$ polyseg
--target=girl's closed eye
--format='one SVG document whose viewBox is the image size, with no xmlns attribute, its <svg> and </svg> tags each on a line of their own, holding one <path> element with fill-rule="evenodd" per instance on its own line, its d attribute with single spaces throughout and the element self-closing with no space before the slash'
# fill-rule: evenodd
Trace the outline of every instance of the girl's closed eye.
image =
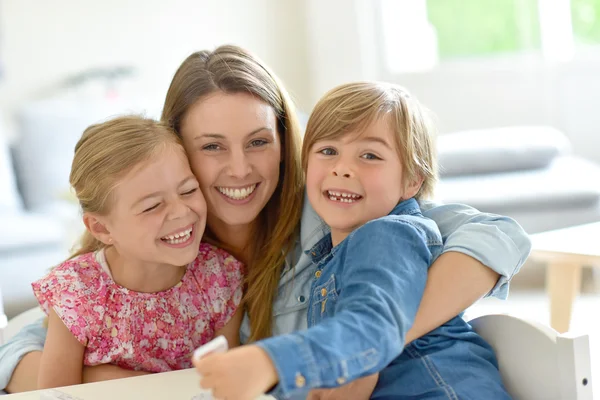
<svg viewBox="0 0 600 400">
<path fill-rule="evenodd" d="M 150 207 L 145 209 L 144 211 L 143 209 L 143 213 L 147 213 L 152 211 L 156 209 L 160 206 L 161 203 L 158 203 Z"/>
<path fill-rule="evenodd" d="M 195 193 L 198 189 L 198 187 L 197 187 L 190 189 L 182 193 L 182 195 L 190 195 Z"/>
</svg>

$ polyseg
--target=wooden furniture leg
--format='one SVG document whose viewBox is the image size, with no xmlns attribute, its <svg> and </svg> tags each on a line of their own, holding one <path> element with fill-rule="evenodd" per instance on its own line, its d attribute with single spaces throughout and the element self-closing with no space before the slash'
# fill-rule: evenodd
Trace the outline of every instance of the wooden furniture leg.
<svg viewBox="0 0 600 400">
<path fill-rule="evenodd" d="M 574 301 L 580 290 L 582 265 L 565 263 L 551 263 L 547 269 L 547 280 L 546 285 L 548 294 L 550 298 L 550 314 L 551 326 L 560 333 L 568 332 L 570 323 Z"/>
</svg>

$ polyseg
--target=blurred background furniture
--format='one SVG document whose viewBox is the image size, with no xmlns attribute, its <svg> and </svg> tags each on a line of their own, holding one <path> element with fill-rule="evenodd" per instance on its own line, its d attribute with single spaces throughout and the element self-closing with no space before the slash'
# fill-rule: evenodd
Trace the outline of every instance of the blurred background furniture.
<svg viewBox="0 0 600 400">
<path fill-rule="evenodd" d="M 535 321 L 528 321 L 507 315 L 485 315 L 468 322 L 494 348 L 498 361 L 503 381 L 510 395 L 516 400 L 593 400 L 593 388 L 589 339 L 587 335 L 561 335 L 552 329 Z"/>
</svg>

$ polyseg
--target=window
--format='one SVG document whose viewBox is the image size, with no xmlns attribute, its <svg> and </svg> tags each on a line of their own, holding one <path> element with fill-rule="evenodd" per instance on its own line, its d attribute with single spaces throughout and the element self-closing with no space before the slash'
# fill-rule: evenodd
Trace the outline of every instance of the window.
<svg viewBox="0 0 600 400">
<path fill-rule="evenodd" d="M 523 55 L 551 61 L 567 61 L 572 59 L 576 46 L 600 45 L 600 0 L 380 0 L 383 40 L 388 69 L 394 72 L 407 72 L 425 70 L 442 61 L 503 57 L 507 60 L 516 60 L 515 56 Z"/>
<path fill-rule="evenodd" d="M 538 17 L 537 0 L 427 0 L 427 17 L 437 32 L 438 50 L 440 59 L 488 56 L 497 54 L 521 52 L 540 49 L 539 21 Z"/>
<path fill-rule="evenodd" d="M 600 0 L 571 0 L 571 8 L 573 31 L 575 39 L 578 43 L 587 44 L 600 44 Z"/>
</svg>

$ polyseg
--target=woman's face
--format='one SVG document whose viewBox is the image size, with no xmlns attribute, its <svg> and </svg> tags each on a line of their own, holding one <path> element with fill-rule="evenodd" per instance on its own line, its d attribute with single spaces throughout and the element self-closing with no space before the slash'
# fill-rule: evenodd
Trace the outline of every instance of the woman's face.
<svg viewBox="0 0 600 400">
<path fill-rule="evenodd" d="M 180 131 L 193 171 L 197 178 L 208 205 L 209 223 L 215 229 L 215 224 L 222 224 L 230 227 L 251 224 L 265 206 L 273 194 L 278 183 L 282 150 L 275 113 L 271 106 L 251 95 L 245 93 L 227 94 L 219 91 L 200 100 L 189 109 L 182 122 Z"/>
</svg>

